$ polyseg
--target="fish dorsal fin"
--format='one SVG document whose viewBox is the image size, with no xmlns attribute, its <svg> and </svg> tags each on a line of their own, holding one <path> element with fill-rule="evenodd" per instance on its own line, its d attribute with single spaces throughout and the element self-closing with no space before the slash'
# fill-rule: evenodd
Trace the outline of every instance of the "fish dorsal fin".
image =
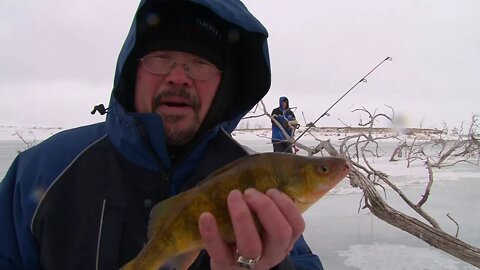
<svg viewBox="0 0 480 270">
<path fill-rule="evenodd" d="M 261 155 L 262 154 L 252 154 L 254 155 L 249 155 L 233 161 L 220 168 L 216 170 L 210 174 L 205 178 L 198 183 L 197 185 L 200 185 L 220 175 L 234 167 L 237 166 L 242 163 L 246 162 L 246 161 Z"/>
<path fill-rule="evenodd" d="M 174 213 L 180 212 L 190 201 L 188 196 L 179 196 L 183 193 L 178 194 L 178 195 L 171 197 L 156 204 L 152 209 L 150 213 L 150 217 L 148 227 L 147 236 L 149 240 L 153 238 L 155 232 L 161 232 L 163 227 L 169 225 L 171 220 L 175 217 Z"/>
</svg>

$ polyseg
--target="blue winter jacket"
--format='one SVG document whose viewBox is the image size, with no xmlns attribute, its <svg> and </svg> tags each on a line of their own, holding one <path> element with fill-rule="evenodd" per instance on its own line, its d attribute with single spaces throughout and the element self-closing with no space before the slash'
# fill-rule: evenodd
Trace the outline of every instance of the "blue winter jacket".
<svg viewBox="0 0 480 270">
<path fill-rule="evenodd" d="M 267 42 L 267 31 L 248 11 L 239 0 L 200 0 L 190 1 L 144 0 L 140 5 L 118 59 L 112 93 L 105 122 L 77 128 L 61 132 L 18 155 L 0 184 L 0 269 L 117 269 L 136 256 L 147 240 L 146 232 L 151 208 L 157 203 L 175 194 L 193 187 L 210 173 L 226 164 L 247 154 L 229 135 L 241 119 L 267 92 L 270 86 L 270 71 Z M 145 23 L 152 13 L 162 17 L 171 3 L 185 3 L 213 11 L 227 30 L 235 30 L 239 37 L 230 44 L 233 53 L 231 59 L 227 59 L 218 92 L 199 135 L 184 149 L 182 157 L 173 164 L 166 148 L 162 121 L 158 115 L 134 113 L 133 107 L 133 91 L 137 62 L 143 49 L 138 41 L 143 39 Z M 298 258 L 297 269 L 308 269 L 312 265 L 318 265 L 319 261 L 315 255 L 302 253 L 288 257 L 275 269 L 294 269 L 292 258 Z M 191 269 L 206 269 L 209 264 L 208 254 L 203 251 Z M 236 100 L 224 105 L 224 99 Z"/>
<path fill-rule="evenodd" d="M 279 106 L 272 111 L 271 115 L 282 127 L 286 132 L 288 136 L 292 136 L 293 132 L 293 128 L 287 124 L 290 121 L 296 120 L 294 113 L 290 110 L 288 97 L 283 96 L 279 98 Z M 284 141 L 288 139 L 286 137 L 283 133 L 280 127 L 272 120 L 272 142 Z M 282 102 L 286 102 L 287 104 L 286 110 L 282 106 Z"/>
</svg>

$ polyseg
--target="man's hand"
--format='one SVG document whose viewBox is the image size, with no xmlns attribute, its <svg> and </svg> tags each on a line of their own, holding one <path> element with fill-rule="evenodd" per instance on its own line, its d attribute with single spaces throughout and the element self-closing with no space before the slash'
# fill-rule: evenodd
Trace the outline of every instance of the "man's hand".
<svg viewBox="0 0 480 270">
<path fill-rule="evenodd" d="M 228 197 L 228 205 L 236 240 L 234 248 L 222 240 L 214 216 L 209 213 L 203 213 L 199 220 L 199 230 L 206 249 L 211 258 L 211 269 L 242 269 L 237 262 L 236 251 L 245 258 L 254 259 L 259 257 L 259 261 L 255 264 L 254 270 L 269 269 L 280 263 L 287 255 L 305 228 L 305 224 L 300 212 L 296 209 L 293 201 L 286 195 L 276 189 L 270 189 L 264 194 L 250 187 L 243 194 L 237 190 L 231 191 Z M 264 231 L 259 235 L 254 223 L 253 215 L 256 215 Z"/>
<path fill-rule="evenodd" d="M 292 121 L 288 121 L 288 125 L 292 128 L 298 129 L 300 126 L 298 122 L 299 121 L 293 120 Z"/>
</svg>

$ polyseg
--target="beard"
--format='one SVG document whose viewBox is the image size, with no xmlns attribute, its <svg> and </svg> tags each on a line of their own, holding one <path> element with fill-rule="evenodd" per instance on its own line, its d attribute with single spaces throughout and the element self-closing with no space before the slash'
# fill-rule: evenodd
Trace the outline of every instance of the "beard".
<svg viewBox="0 0 480 270">
<path fill-rule="evenodd" d="M 164 125 L 164 129 L 167 145 L 181 146 L 193 139 L 200 127 L 201 123 L 199 116 L 200 102 L 197 96 L 192 94 L 184 87 L 177 87 L 175 88 L 167 89 L 158 95 L 154 100 L 152 106 L 154 110 L 163 103 L 166 98 L 173 97 L 181 97 L 189 100 L 191 108 L 193 108 L 194 114 L 190 124 L 186 127 L 177 129 L 175 124 L 181 121 L 189 121 L 186 118 L 191 116 L 173 114 L 165 115 L 161 115 Z"/>
<path fill-rule="evenodd" d="M 166 140 L 168 145 L 180 146 L 185 144 L 192 140 L 200 127 L 200 121 L 197 114 L 191 124 L 187 127 L 182 129 L 170 127 L 169 123 L 175 123 L 179 121 L 182 121 L 185 116 L 172 115 L 168 115 L 168 116 L 161 117 L 165 123 L 164 125 Z"/>
</svg>

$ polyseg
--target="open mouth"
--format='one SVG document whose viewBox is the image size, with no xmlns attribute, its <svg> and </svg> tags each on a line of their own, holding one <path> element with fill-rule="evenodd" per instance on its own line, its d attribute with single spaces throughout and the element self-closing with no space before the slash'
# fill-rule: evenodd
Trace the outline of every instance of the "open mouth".
<svg viewBox="0 0 480 270">
<path fill-rule="evenodd" d="M 196 109 L 195 104 L 186 99 L 177 99 L 173 98 L 171 99 L 165 99 L 158 103 L 158 108 L 164 112 L 165 113 L 178 113 L 182 114 L 186 113 L 191 110 L 195 111 Z"/>
<path fill-rule="evenodd" d="M 160 109 L 166 113 L 187 113 L 189 110 L 198 111 L 200 105 L 197 97 L 181 91 L 170 90 L 163 93 L 159 94 L 153 101 L 152 107 Z"/>
<path fill-rule="evenodd" d="M 161 105 L 172 107 L 183 108 L 187 107 L 191 107 L 191 105 L 187 103 L 177 102 L 165 102 L 160 104 Z"/>
</svg>

